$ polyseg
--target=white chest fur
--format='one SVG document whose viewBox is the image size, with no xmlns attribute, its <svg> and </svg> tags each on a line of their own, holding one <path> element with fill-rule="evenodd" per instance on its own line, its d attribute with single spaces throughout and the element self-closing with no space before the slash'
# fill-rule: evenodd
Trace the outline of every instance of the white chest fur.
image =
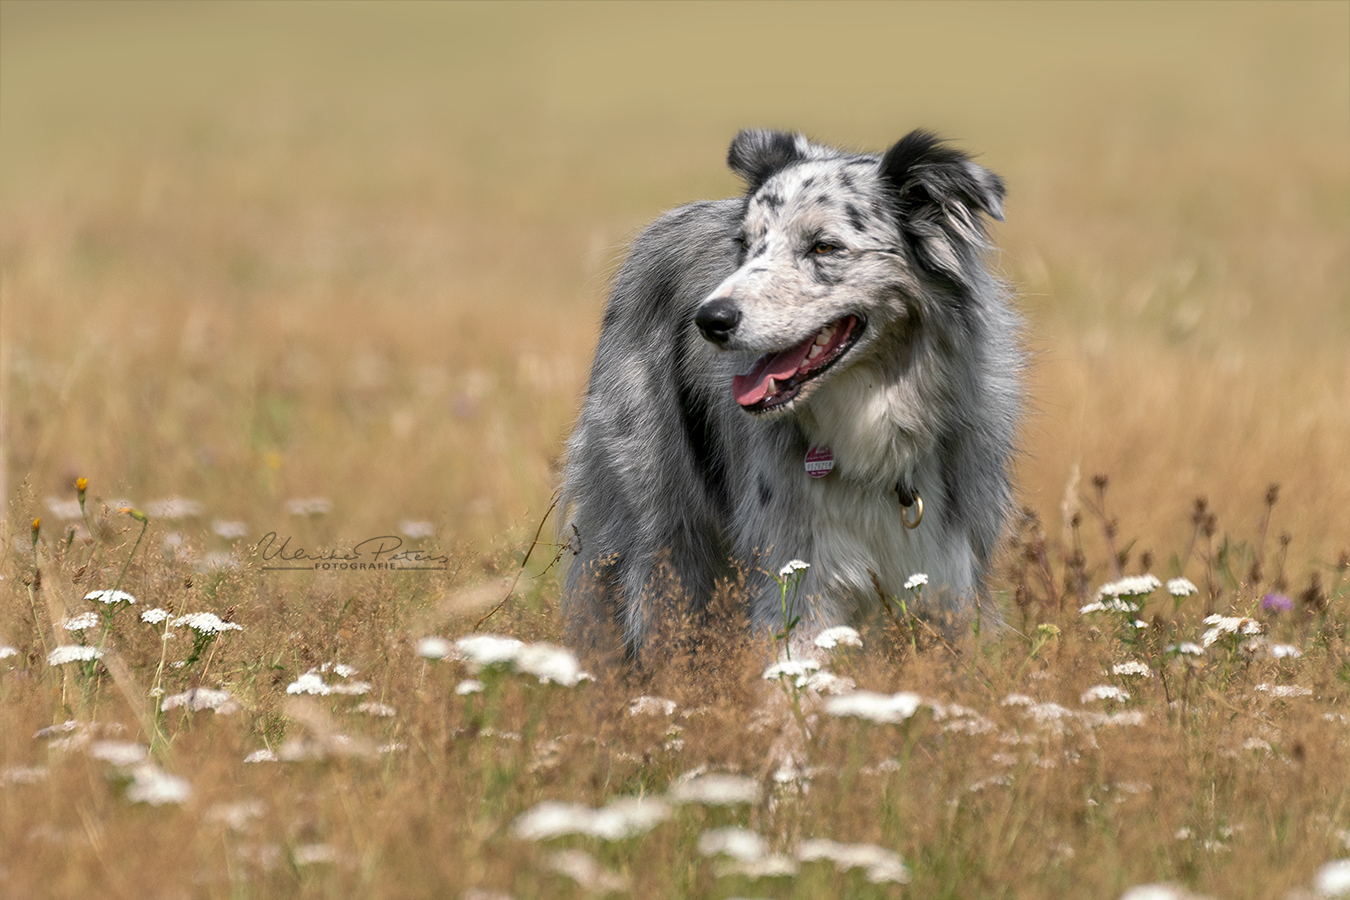
<svg viewBox="0 0 1350 900">
<path fill-rule="evenodd" d="M 822 605 L 819 612 L 824 623 L 850 621 L 857 613 L 880 608 L 872 576 L 875 572 L 889 598 L 901 594 L 906 580 L 917 572 L 929 575 L 928 594 L 948 590 L 953 596 L 968 597 L 973 593 L 974 575 L 968 537 L 956 535 L 940 535 L 936 523 L 941 512 L 932 505 L 937 496 L 925 501 L 927 522 L 909 530 L 902 522 L 902 508 L 894 491 L 879 492 L 870 486 L 841 478 L 837 473 L 814 481 L 809 485 L 816 583 Z"/>
</svg>

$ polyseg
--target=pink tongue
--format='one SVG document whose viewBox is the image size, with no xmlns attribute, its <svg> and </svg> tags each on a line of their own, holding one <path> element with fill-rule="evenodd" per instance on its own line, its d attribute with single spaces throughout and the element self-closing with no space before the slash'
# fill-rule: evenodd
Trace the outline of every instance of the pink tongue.
<svg viewBox="0 0 1350 900">
<path fill-rule="evenodd" d="M 792 376 L 805 360 L 815 339 L 814 334 L 795 347 L 772 354 L 768 354 L 758 359 L 750 372 L 743 375 L 734 376 L 732 385 L 734 398 L 741 406 L 752 406 L 762 401 L 768 393 L 768 380 L 772 378 L 782 381 Z"/>
</svg>

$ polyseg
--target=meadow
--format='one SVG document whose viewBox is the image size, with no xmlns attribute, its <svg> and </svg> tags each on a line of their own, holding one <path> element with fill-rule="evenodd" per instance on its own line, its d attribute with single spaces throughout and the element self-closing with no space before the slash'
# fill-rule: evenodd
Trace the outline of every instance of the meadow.
<svg viewBox="0 0 1350 900">
<path fill-rule="evenodd" d="M 854 5 L 74 4 L 2 1 L 0 21 L 0 895 L 16 897 L 759 897 L 1092 898 L 1201 896 L 1224 900 L 1335 896 L 1350 858 L 1350 7 L 1344 3 Z M 799 129 L 825 141 L 880 150 L 918 125 L 946 134 L 1008 180 L 1007 222 L 995 228 L 996 268 L 1016 291 L 1031 358 L 1014 515 L 992 585 L 1009 627 L 945 630 L 901 614 L 857 624 L 860 646 L 822 647 L 822 671 L 767 672 L 774 648 L 728 619 L 644 670 L 563 652 L 550 507 L 565 439 L 579 405 L 610 279 L 635 233 L 664 209 L 740 189 L 723 162 L 731 135 L 748 124 Z M 380 535 L 402 540 L 401 569 L 282 568 L 278 547 L 340 553 Z"/>
</svg>

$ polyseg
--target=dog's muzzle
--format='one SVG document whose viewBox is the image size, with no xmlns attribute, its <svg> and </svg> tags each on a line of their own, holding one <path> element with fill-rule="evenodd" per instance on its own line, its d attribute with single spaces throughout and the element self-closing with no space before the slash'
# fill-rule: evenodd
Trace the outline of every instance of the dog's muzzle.
<svg viewBox="0 0 1350 900">
<path fill-rule="evenodd" d="M 705 303 L 699 308 L 695 316 L 695 323 L 705 339 L 720 346 L 725 344 L 730 338 L 741 318 L 741 311 L 735 302 L 728 298 L 719 298 Z"/>
</svg>

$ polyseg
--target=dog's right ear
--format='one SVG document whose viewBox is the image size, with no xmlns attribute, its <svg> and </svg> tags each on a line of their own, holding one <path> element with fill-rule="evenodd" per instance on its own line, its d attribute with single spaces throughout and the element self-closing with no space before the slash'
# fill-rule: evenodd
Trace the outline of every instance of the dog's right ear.
<svg viewBox="0 0 1350 900">
<path fill-rule="evenodd" d="M 1002 203 L 1005 192 L 1003 180 L 928 132 L 916 129 L 887 151 L 880 163 L 880 175 L 888 188 L 900 229 L 913 243 L 920 262 L 930 269 L 969 287 L 968 266 L 986 243 L 984 217 L 1003 220 Z"/>
<path fill-rule="evenodd" d="M 807 158 L 809 143 L 803 135 L 765 129 L 745 129 L 737 133 L 730 146 L 727 159 L 728 167 L 746 182 L 748 194 L 753 194 L 770 176 L 793 163 Z"/>
</svg>

